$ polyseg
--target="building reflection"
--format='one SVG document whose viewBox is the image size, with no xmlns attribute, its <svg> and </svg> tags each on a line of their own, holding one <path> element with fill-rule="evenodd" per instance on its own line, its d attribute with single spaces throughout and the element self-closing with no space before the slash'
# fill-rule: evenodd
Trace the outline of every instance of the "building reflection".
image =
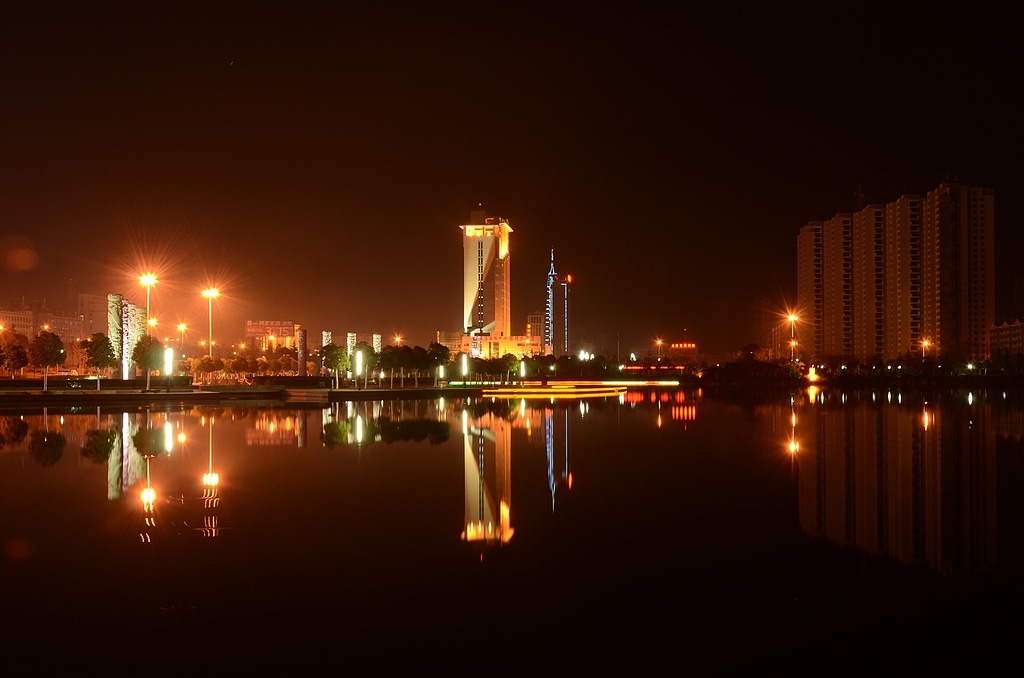
<svg viewBox="0 0 1024 678">
<path fill-rule="evenodd" d="M 992 409 L 973 394 L 955 394 L 933 402 L 892 392 L 851 394 L 819 392 L 798 401 L 801 411 L 797 427 L 795 407 L 789 445 L 798 462 L 800 523 L 804 532 L 875 555 L 887 556 L 908 564 L 923 565 L 945 574 L 989 572 L 996 566 L 996 428 L 993 424 Z"/>
<path fill-rule="evenodd" d="M 467 409 L 462 414 L 465 491 L 465 528 L 461 536 L 467 542 L 490 545 L 507 543 L 515 533 L 511 523 L 511 422 L 490 411 L 472 419 Z"/>
</svg>

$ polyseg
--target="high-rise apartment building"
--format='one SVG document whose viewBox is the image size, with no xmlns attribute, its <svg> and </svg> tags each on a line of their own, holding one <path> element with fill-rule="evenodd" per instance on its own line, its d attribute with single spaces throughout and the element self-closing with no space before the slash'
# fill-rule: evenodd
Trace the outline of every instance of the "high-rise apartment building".
<svg viewBox="0 0 1024 678">
<path fill-rule="evenodd" d="M 994 197 L 991 190 L 944 183 L 923 197 L 907 194 L 886 205 L 870 205 L 853 214 L 839 214 L 825 222 L 811 222 L 802 228 L 798 237 L 798 299 L 804 338 L 799 351 L 807 357 L 849 356 L 868 361 L 914 355 L 948 355 L 965 359 L 989 357 L 989 330 L 994 322 Z"/>
<path fill-rule="evenodd" d="M 798 238 L 798 308 L 800 312 L 802 344 L 798 352 L 811 358 L 825 355 L 823 333 L 824 320 L 823 297 L 822 221 L 809 223 L 801 229 Z"/>
<path fill-rule="evenodd" d="M 850 355 L 853 350 L 853 264 L 852 241 L 852 214 L 839 214 L 824 223 L 822 229 L 823 283 L 822 288 L 824 317 L 834 320 L 824 324 L 823 331 L 824 348 L 826 355 Z"/>
<path fill-rule="evenodd" d="M 928 340 L 938 353 L 946 353 L 964 358 L 990 356 L 989 333 L 995 321 L 994 300 L 994 195 L 991 189 L 962 186 L 954 183 L 945 183 L 928 193 L 923 203 L 922 228 L 923 291 L 922 296 L 922 338 Z"/>
<path fill-rule="evenodd" d="M 853 214 L 852 231 L 853 262 L 853 310 L 852 319 L 853 341 L 853 353 L 866 359 L 884 356 L 883 336 L 885 309 L 884 267 L 885 237 L 885 208 L 879 205 L 870 205 Z"/>
<path fill-rule="evenodd" d="M 511 336 L 509 234 L 513 231 L 506 219 L 488 216 L 483 210 L 471 212 L 470 223 L 459 226 L 463 233 L 464 265 L 464 302 L 463 325 L 466 334 L 487 334 L 496 337 Z"/>
<path fill-rule="evenodd" d="M 921 219 L 920 198 L 915 195 L 905 195 L 885 207 L 885 272 L 883 281 L 886 303 L 883 333 L 884 359 L 892 359 L 921 350 Z"/>
</svg>

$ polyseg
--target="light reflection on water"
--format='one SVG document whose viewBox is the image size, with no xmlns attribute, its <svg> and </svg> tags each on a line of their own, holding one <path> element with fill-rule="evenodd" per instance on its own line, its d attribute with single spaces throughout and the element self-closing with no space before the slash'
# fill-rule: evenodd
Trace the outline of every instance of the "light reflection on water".
<svg viewBox="0 0 1024 678">
<path fill-rule="evenodd" d="M 60 612 L 66 601 L 52 598 L 29 567 L 70 575 L 82 562 L 96 570 L 155 571 L 153 601 L 103 603 L 115 617 L 127 607 L 208 610 L 199 592 L 211 589 L 215 605 L 243 610 L 245 595 L 256 589 L 279 609 L 306 609 L 318 595 L 342 607 L 361 599 L 361 616 L 376 607 L 359 587 L 361 581 L 393 610 L 413 608 L 388 587 L 420 602 L 433 587 L 464 603 L 459 592 L 469 580 L 508 591 L 507 612 L 520 621 L 546 620 L 548 598 L 563 594 L 556 571 L 576 590 L 577 624 L 624 624 L 608 607 L 636 616 L 684 604 L 707 614 L 706 636 L 719 643 L 734 614 L 801 616 L 787 606 L 810 595 L 798 573 L 823 568 L 794 541 L 795 535 L 947 576 L 1020 572 L 1022 404 L 980 394 L 838 393 L 816 388 L 771 400 L 726 402 L 688 391 L 631 391 L 617 398 L 574 401 L 415 400 L 342 402 L 326 407 L 200 407 L 172 411 L 0 414 L 0 508 L 6 563 L 25 565 L 22 604 Z M 333 580 L 335 571 L 348 573 L 354 582 Z M 448 626 L 468 624 L 452 611 Z M 499 570 L 465 570 L 470 563 Z"/>
</svg>

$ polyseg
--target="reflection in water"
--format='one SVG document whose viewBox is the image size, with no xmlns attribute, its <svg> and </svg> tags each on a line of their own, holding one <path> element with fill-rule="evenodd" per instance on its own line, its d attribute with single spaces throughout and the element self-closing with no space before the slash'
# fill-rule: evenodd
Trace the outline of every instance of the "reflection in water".
<svg viewBox="0 0 1024 678">
<path fill-rule="evenodd" d="M 827 394 L 811 389 L 797 428 L 794 408 L 789 447 L 798 459 L 801 528 L 808 534 L 911 564 L 922 564 L 945 574 L 989 572 L 996 566 L 996 436 L 1020 436 L 1020 415 L 993 417 L 993 409 L 971 393 L 950 395 L 930 401 L 918 396 L 887 392 L 883 399 L 872 394 Z"/>
<path fill-rule="evenodd" d="M 463 539 L 470 542 L 481 542 L 486 544 L 507 543 L 513 536 L 514 530 L 511 526 L 511 422 L 490 412 L 471 420 L 468 410 L 463 410 L 462 421 L 464 445 L 465 499 L 465 529 L 462 534 Z"/>
</svg>

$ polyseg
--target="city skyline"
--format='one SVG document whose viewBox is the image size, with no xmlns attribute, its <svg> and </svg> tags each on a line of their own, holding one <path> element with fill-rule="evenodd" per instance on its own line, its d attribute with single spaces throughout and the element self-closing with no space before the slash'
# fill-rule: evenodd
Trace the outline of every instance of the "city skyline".
<svg viewBox="0 0 1024 678">
<path fill-rule="evenodd" d="M 908 7 L 846 12 L 840 8 L 815 8 L 781 16 L 770 8 L 635 7 L 579 12 L 566 6 L 495 8 L 263 8 L 227 3 L 211 9 L 137 7 L 119 12 L 61 3 L 2 9 L 5 108 L 0 113 L 0 262 L 0 294 L 63 306 L 72 291 L 121 295 L 143 307 L 146 294 L 137 277 L 153 271 L 152 306 L 161 326 L 204 325 L 208 309 L 200 290 L 217 286 L 216 324 L 241 331 L 247 318 L 289 318 L 312 332 L 377 331 L 424 346 L 460 312 L 456 225 L 475 204 L 516 224 L 511 334 L 524 334 L 526 313 L 543 308 L 550 249 L 574 278 L 573 335 L 598 350 L 653 350 L 655 340 L 689 337 L 715 354 L 770 337 L 764 320 L 797 300 L 795 236 L 807 222 L 930 189 L 947 179 L 992 188 L 996 197 L 996 323 L 1014 317 L 1014 261 L 1023 249 L 1021 139 L 1014 93 L 1019 71 L 1007 16 L 981 11 L 965 23 Z"/>
</svg>

